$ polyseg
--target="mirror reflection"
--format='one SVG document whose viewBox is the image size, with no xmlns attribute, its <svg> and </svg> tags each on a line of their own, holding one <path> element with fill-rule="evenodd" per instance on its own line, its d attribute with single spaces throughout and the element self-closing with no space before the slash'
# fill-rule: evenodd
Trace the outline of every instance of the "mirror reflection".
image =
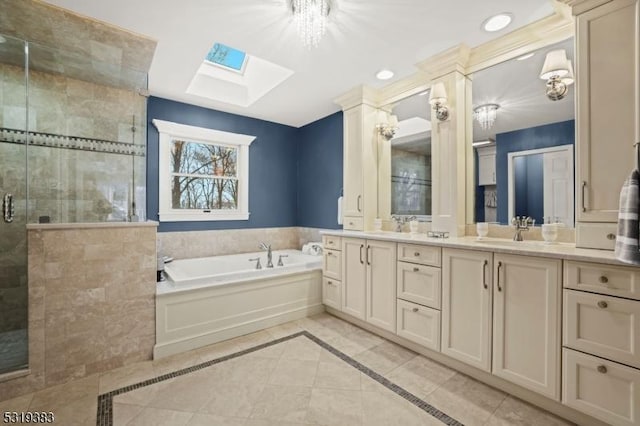
<svg viewBox="0 0 640 426">
<path fill-rule="evenodd" d="M 418 220 L 431 221 L 431 191 L 432 187 L 431 176 L 431 134 L 430 107 L 428 101 L 428 91 L 424 91 L 381 109 L 387 113 L 387 122 L 392 122 L 396 130 L 392 135 L 380 133 L 379 142 L 379 196 L 380 200 L 379 217 L 388 219 L 391 215 L 396 216 L 415 216 Z M 384 120 L 380 117 L 378 121 Z"/>
<path fill-rule="evenodd" d="M 573 64 L 574 55 L 572 38 L 472 74 L 473 138 L 476 172 L 475 218 L 477 222 L 496 222 L 507 226 L 513 216 L 531 216 L 537 223 L 562 223 L 569 227 L 574 227 L 574 152 L 575 128 Z"/>
</svg>

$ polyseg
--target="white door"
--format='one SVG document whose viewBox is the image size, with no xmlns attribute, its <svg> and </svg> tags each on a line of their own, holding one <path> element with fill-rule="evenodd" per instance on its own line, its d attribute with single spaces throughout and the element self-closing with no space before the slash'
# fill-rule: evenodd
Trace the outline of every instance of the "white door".
<svg viewBox="0 0 640 426">
<path fill-rule="evenodd" d="M 344 189 L 343 198 L 343 215 L 353 217 L 363 217 L 363 211 L 363 158 L 362 139 L 363 141 L 362 127 L 363 113 L 362 106 L 358 106 L 344 112 L 344 146 L 343 150 L 344 156 L 344 172 L 343 185 Z"/>
<path fill-rule="evenodd" d="M 560 357 L 561 261 L 556 259 L 547 259 L 525 256 L 494 254 L 493 338 L 493 374 L 558 401 L 560 394 Z"/>
<path fill-rule="evenodd" d="M 543 194 L 544 217 L 550 217 L 552 222 L 557 221 L 564 224 L 569 227 L 574 227 L 574 189 L 573 180 L 574 176 L 573 169 L 573 147 L 568 147 L 566 150 L 550 152 L 543 154 Z"/>
<path fill-rule="evenodd" d="M 342 311 L 360 319 L 365 320 L 366 262 L 366 242 L 364 239 L 342 238 L 342 253 L 343 257 L 342 266 Z"/>
<path fill-rule="evenodd" d="M 367 274 L 366 287 L 366 320 L 370 323 L 384 329 L 395 333 L 396 329 L 396 243 L 390 242 L 368 240 L 366 251 Z"/>
<path fill-rule="evenodd" d="M 486 371 L 491 371 L 491 313 L 492 279 L 493 268 L 492 263 L 493 254 L 488 252 L 453 249 L 443 249 L 442 281 L 442 335 L 441 352 L 451 357 Z"/>
</svg>

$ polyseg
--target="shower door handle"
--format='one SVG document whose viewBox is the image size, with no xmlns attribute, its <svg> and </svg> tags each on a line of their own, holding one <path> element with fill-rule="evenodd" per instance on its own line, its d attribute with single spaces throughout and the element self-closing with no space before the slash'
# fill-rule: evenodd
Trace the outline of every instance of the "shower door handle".
<svg viewBox="0 0 640 426">
<path fill-rule="evenodd" d="M 5 223 L 9 223 L 13 222 L 15 210 L 13 199 L 13 195 L 7 192 L 3 198 L 3 215 Z"/>
</svg>

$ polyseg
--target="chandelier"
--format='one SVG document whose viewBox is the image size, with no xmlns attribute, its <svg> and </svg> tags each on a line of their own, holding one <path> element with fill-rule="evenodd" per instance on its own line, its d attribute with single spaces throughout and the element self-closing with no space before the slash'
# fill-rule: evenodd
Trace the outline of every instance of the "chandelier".
<svg viewBox="0 0 640 426">
<path fill-rule="evenodd" d="M 492 127 L 497 117 L 498 104 L 484 104 L 479 106 L 474 109 L 474 117 L 478 122 L 481 127 L 485 131 Z"/>
<path fill-rule="evenodd" d="M 327 18 L 331 10 L 331 0 L 291 0 L 291 7 L 299 36 L 302 40 L 304 46 L 308 49 L 316 47 L 326 31 Z"/>
</svg>

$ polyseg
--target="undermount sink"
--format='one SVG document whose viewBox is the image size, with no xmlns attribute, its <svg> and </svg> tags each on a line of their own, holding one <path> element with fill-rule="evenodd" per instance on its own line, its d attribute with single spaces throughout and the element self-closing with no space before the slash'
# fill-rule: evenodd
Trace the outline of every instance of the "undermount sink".
<svg viewBox="0 0 640 426">
<path fill-rule="evenodd" d="M 522 248 L 531 247 L 542 247 L 547 246 L 550 244 L 543 241 L 533 240 L 517 241 L 505 239 L 489 238 L 483 238 L 481 239 L 476 239 L 476 242 L 480 244 L 497 245 L 517 248 L 518 247 Z"/>
</svg>

